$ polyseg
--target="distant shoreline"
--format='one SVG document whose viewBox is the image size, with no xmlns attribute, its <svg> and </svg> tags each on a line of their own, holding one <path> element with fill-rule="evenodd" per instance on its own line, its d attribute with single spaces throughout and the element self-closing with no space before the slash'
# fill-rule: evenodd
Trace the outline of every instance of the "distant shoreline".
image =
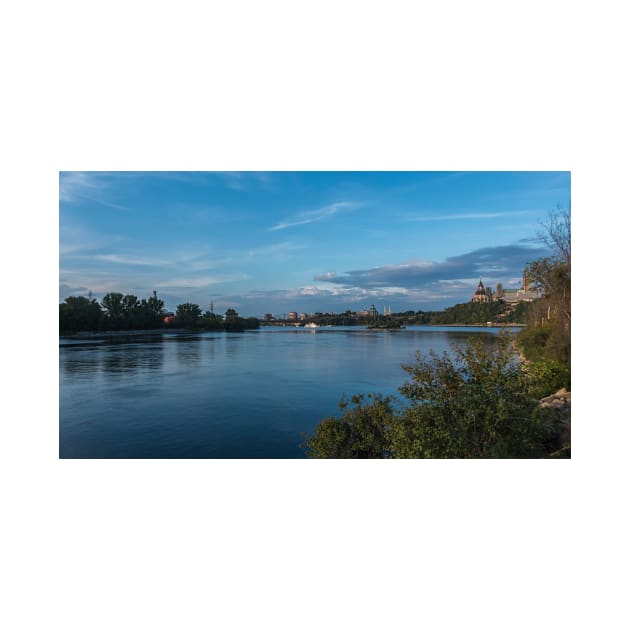
<svg viewBox="0 0 630 630">
<path fill-rule="evenodd" d="M 489 323 L 479 323 L 469 324 L 461 323 L 439 324 L 424 324 L 430 326 L 457 327 L 465 326 L 468 327 L 490 327 L 494 328 L 511 327 L 526 327 L 526 324 L 520 323 L 504 323 L 493 322 Z"/>
<path fill-rule="evenodd" d="M 135 330 L 101 331 L 86 331 L 71 333 L 63 333 L 59 334 L 59 338 L 77 339 L 89 339 L 101 337 L 117 338 L 122 337 L 132 337 L 153 336 L 161 334 L 188 334 L 202 332 L 206 329 L 164 328 L 159 329 Z M 496 323 L 488 324 L 477 323 L 473 324 L 459 323 L 453 323 L 449 324 L 425 324 L 409 325 L 413 326 L 442 327 L 465 327 L 488 328 L 521 328 L 526 326 L 526 324 L 516 323 Z M 261 327 L 281 327 L 296 328 L 295 324 L 291 323 L 279 323 L 281 322 L 267 323 L 261 322 Z M 350 325 L 358 328 L 365 327 L 365 324 Z M 212 330 L 207 332 L 225 332 L 221 330 Z M 334 328 L 338 326 L 330 325 L 325 328 Z"/>
<path fill-rule="evenodd" d="M 182 328 L 172 329 L 158 328 L 160 329 L 132 330 L 118 330 L 88 331 L 84 331 L 69 333 L 60 333 L 58 337 L 63 338 L 81 339 L 84 338 L 86 339 L 98 337 L 117 337 L 140 336 L 145 336 L 168 333 L 190 333 L 196 331 Z"/>
</svg>

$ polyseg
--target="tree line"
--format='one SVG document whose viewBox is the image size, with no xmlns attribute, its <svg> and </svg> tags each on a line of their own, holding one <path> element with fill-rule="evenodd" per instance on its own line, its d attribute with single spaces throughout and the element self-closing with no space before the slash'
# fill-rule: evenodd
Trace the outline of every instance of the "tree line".
<svg viewBox="0 0 630 630">
<path fill-rule="evenodd" d="M 434 325 L 457 324 L 463 325 L 478 324 L 484 324 L 488 322 L 523 323 L 527 321 L 530 303 L 520 302 L 514 306 L 499 300 L 491 303 L 469 302 L 455 305 L 440 311 L 408 311 L 387 315 L 379 314 L 375 316 L 359 315 L 348 310 L 342 313 L 315 313 L 307 319 L 323 326 L 327 325 L 340 326 L 379 325 L 385 326 L 391 322 L 401 325 Z"/>
<path fill-rule="evenodd" d="M 191 329 L 239 331 L 258 328 L 260 324 L 258 319 L 254 317 L 241 318 L 235 310 L 231 308 L 226 311 L 225 316 L 209 311 L 202 313 L 200 308 L 197 304 L 187 303 L 178 305 L 175 315 L 175 325 Z"/>
<path fill-rule="evenodd" d="M 525 323 L 530 305 L 528 302 L 520 302 L 515 305 L 511 305 L 503 301 L 499 300 L 491 302 L 468 302 L 452 306 L 440 311 L 432 311 L 420 312 L 406 317 L 405 324 L 432 325 L 461 324 L 459 325 L 482 324 L 500 321 L 506 323 Z"/>
<path fill-rule="evenodd" d="M 100 303 L 93 298 L 78 296 L 67 297 L 59 306 L 59 323 L 60 333 L 133 330 L 145 330 L 163 328 L 179 328 L 236 331 L 258 328 L 259 323 L 257 318 L 241 318 L 234 309 L 227 309 L 225 316 L 208 311 L 203 313 L 198 305 L 190 303 L 179 304 L 173 317 L 167 317 L 163 301 L 157 297 L 156 291 L 148 299 L 141 299 L 131 294 L 125 295 L 118 292 L 110 292 L 103 297 Z"/>
</svg>

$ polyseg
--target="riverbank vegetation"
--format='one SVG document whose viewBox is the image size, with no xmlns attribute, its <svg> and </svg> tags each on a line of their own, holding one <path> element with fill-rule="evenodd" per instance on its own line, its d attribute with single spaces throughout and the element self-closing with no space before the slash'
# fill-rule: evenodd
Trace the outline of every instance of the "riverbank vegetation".
<svg viewBox="0 0 630 630">
<path fill-rule="evenodd" d="M 135 295 L 124 295 L 120 293 L 107 293 L 100 304 L 94 298 L 76 297 L 68 297 L 59 307 L 59 323 L 60 333 L 87 332 L 118 330 L 143 330 L 160 328 L 163 324 L 164 308 L 163 302 L 157 298 L 156 294 L 146 299 L 139 300 Z"/>
<path fill-rule="evenodd" d="M 489 348 L 479 340 L 470 339 L 464 347 L 454 346 L 451 353 L 418 355 L 414 364 L 402 367 L 411 378 L 397 389 L 403 398 L 385 397 L 379 394 L 355 395 L 350 405 L 342 399 L 342 416 L 324 419 L 303 443 L 307 456 L 313 458 L 517 458 L 570 457 L 570 406 L 554 407 L 541 404 L 541 399 L 562 389 L 570 396 L 570 360 L 571 354 L 570 315 L 570 212 L 559 210 L 551 215 L 540 236 L 552 251 L 552 256 L 529 263 L 526 268 L 532 285 L 540 292 L 541 298 L 530 303 L 519 316 L 526 314 L 528 326 L 515 337 L 506 333 L 499 335 L 497 348 Z M 482 311 L 488 315 L 486 321 L 497 319 L 489 314 L 496 303 L 457 305 L 439 323 L 454 323 L 447 320 L 462 317 L 469 323 L 474 314 Z M 422 323 L 438 323 L 432 318 Z"/>
<path fill-rule="evenodd" d="M 571 280 L 570 211 L 560 210 L 551 215 L 540 236 L 546 243 L 552 252 L 552 256 L 534 261 L 526 267 L 533 286 L 541 292 L 542 297 L 533 303 L 528 314 L 527 327 L 519 334 L 519 344 L 526 358 L 532 361 L 541 361 L 554 362 L 569 369 L 571 358 Z"/>
<path fill-rule="evenodd" d="M 475 302 L 469 302 L 455 305 L 442 311 L 428 312 L 421 315 L 422 323 L 437 325 L 459 324 L 461 325 L 484 324 L 488 322 L 515 323 L 525 323 L 530 305 L 528 302 L 520 302 L 514 306 L 502 301 L 485 303 Z"/>
<path fill-rule="evenodd" d="M 321 422 L 303 444 L 307 456 L 313 458 L 536 458 L 569 454 L 564 439 L 566 416 L 558 410 L 540 407 L 538 395 L 544 387 L 545 374 L 527 370 L 514 354 L 514 338 L 507 333 L 500 335 L 496 349 L 490 349 L 480 340 L 471 340 L 463 347 L 454 347 L 452 352 L 440 356 L 434 353 L 418 354 L 415 364 L 403 366 L 410 379 L 398 388 L 402 398 L 386 397 L 379 394 L 359 395 L 341 403 L 343 413 L 340 418 L 330 417 Z"/>
<path fill-rule="evenodd" d="M 257 318 L 241 318 L 234 309 L 227 309 L 225 316 L 208 311 L 202 313 L 198 305 L 190 303 L 179 304 L 175 314 L 166 314 L 163 301 L 158 298 L 155 292 L 150 298 L 140 300 L 134 295 L 124 295 L 115 291 L 105 295 L 100 304 L 94 298 L 76 297 L 68 297 L 59 307 L 59 326 L 61 334 L 85 332 L 167 329 L 177 328 L 237 331 L 258 328 L 259 323 Z"/>
</svg>

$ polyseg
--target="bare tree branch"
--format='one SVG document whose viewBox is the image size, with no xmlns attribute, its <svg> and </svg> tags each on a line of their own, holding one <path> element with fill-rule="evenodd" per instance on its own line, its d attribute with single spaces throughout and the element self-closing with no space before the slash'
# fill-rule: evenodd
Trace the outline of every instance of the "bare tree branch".
<svg viewBox="0 0 630 630">
<path fill-rule="evenodd" d="M 552 250 L 553 254 L 563 262 L 570 266 L 571 260 L 571 223 L 570 208 L 566 209 L 559 207 L 554 211 L 549 212 L 548 219 L 540 224 L 542 228 L 537 234 L 540 239 Z"/>
</svg>

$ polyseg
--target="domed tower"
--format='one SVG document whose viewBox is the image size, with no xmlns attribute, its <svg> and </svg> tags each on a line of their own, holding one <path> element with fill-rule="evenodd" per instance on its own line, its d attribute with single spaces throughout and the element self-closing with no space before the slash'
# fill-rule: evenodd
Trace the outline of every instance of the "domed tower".
<svg viewBox="0 0 630 630">
<path fill-rule="evenodd" d="M 478 286 L 474 293 L 472 299 L 473 302 L 489 302 L 491 299 L 486 290 L 481 279 L 481 277 Z"/>
</svg>

